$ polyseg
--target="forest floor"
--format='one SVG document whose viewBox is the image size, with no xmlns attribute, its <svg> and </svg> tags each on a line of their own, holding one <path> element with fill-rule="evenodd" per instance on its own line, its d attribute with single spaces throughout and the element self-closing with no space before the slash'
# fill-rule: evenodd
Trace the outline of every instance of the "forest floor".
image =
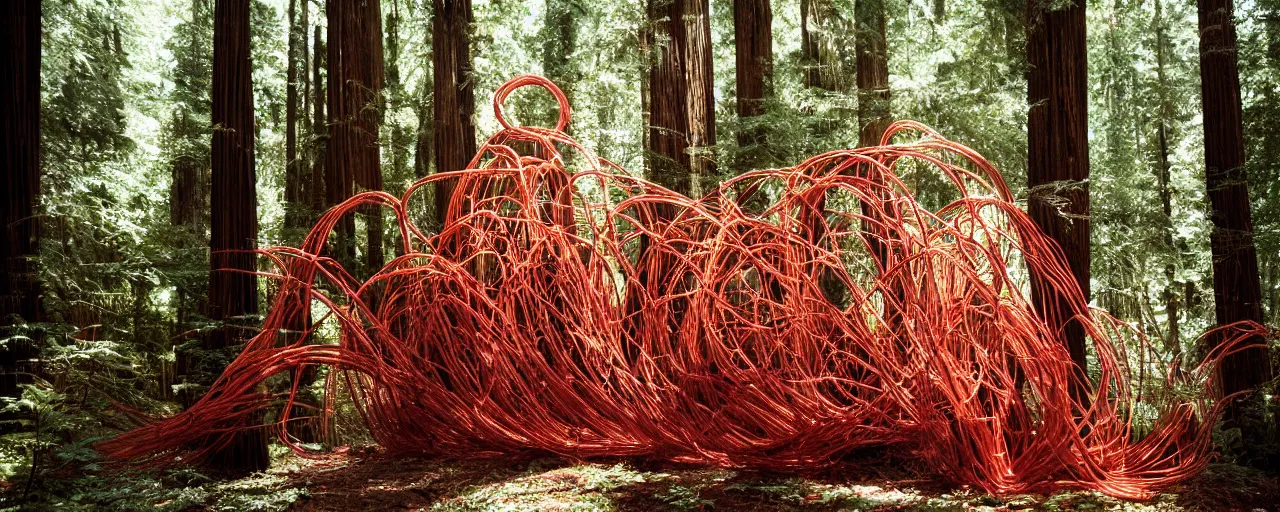
<svg viewBox="0 0 1280 512">
<path fill-rule="evenodd" d="M 139 472 L 77 471 L 35 483 L 29 492 L 23 479 L 16 477 L 0 491 L 0 508 L 75 510 L 281 510 L 306 511 L 389 510 L 470 511 L 493 510 L 513 511 L 596 510 L 639 511 L 661 510 L 872 511 L 1029 510 L 1211 510 L 1276 511 L 1280 501 L 1280 478 L 1229 464 L 1214 464 L 1206 473 L 1147 502 L 1127 502 L 1091 492 L 1063 491 L 1050 495 L 1022 495 L 994 497 L 966 486 L 954 487 L 890 463 L 846 463 L 816 475 L 772 474 L 625 460 L 574 464 L 560 459 L 450 461 L 384 457 L 377 454 L 347 456 L 325 460 L 306 460 L 289 454 L 279 457 L 271 470 L 240 479 L 220 480 L 190 469 Z M 29 493 L 25 508 L 20 503 L 23 492 Z"/>
</svg>

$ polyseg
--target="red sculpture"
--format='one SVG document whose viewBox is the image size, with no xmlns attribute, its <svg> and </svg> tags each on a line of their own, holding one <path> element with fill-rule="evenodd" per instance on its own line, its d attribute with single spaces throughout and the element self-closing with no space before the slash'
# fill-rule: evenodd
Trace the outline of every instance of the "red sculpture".
<svg viewBox="0 0 1280 512">
<path fill-rule="evenodd" d="M 330 366 L 326 418 L 341 378 L 375 439 L 390 452 L 469 457 L 535 450 L 573 456 L 641 456 L 735 467 L 807 468 L 829 464 L 856 448 L 881 447 L 926 462 L 946 477 L 996 493 L 1023 492 L 1053 486 L 1092 489 L 1119 497 L 1144 498 L 1203 469 L 1211 455 L 1210 430 L 1224 402 L 1211 376 L 1216 363 L 1265 329 L 1257 324 L 1236 324 L 1203 364 L 1183 372 L 1148 373 L 1155 356 L 1138 331 L 1087 305 L 1058 249 L 1015 204 L 999 173 L 977 153 L 911 121 L 891 125 L 880 146 L 825 153 L 792 168 L 755 171 L 733 178 L 702 199 L 687 198 L 627 173 L 565 136 L 570 110 L 563 93 L 542 77 L 523 76 L 498 89 L 493 103 L 504 128 L 484 145 L 465 171 L 437 174 L 418 181 L 400 199 L 383 192 L 361 193 L 323 215 L 301 248 L 275 247 L 261 251 L 275 263 L 280 288 L 261 332 L 190 410 L 121 435 L 98 446 L 113 458 L 156 461 L 171 457 L 197 441 L 213 449 L 266 407 L 280 411 L 270 426 L 286 444 L 298 389 L 270 396 L 257 391 L 267 377 L 320 365 Z M 370 203 L 390 209 L 398 220 L 404 253 L 364 283 L 358 281 L 322 250 L 338 218 Z M 554 93 L 562 110 L 557 129 L 509 126 L 500 105 L 514 89 L 530 84 Z M 278 331 L 296 321 L 313 300 L 329 306 L 342 329 L 339 344 L 282 343 Z M 442 181 L 454 184 L 447 221 L 439 233 L 425 234 L 409 220 L 408 206 L 420 189 Z M 955 201 L 935 211 L 924 209 L 898 175 L 907 172 L 937 172 L 955 185 Z M 1076 372 L 1060 334 L 1067 321 L 1080 322 L 1091 340 L 1091 376 Z M 1029 272 L 1043 276 L 1041 293 L 1064 297 L 1071 318 L 1040 315 L 1029 301 Z M 562 151 L 571 151 L 584 170 L 567 172 Z"/>
</svg>

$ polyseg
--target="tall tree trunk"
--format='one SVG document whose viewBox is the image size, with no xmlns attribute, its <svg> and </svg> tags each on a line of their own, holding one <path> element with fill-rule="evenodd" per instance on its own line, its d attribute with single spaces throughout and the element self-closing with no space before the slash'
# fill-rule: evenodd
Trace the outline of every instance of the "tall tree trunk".
<svg viewBox="0 0 1280 512">
<path fill-rule="evenodd" d="M 546 77 L 560 87 L 572 106 L 574 97 L 574 91 L 579 75 L 572 59 L 573 54 L 577 46 L 577 23 L 574 11 L 579 2 L 572 0 L 549 0 L 546 2 L 545 23 L 542 31 L 542 66 Z M 540 126 L 555 126 L 558 116 L 555 102 L 550 102 L 547 111 L 541 114 Z"/>
<path fill-rule="evenodd" d="M 715 143 L 712 63 L 710 51 L 709 10 L 707 0 L 648 0 L 647 11 L 650 30 L 644 36 L 653 55 L 645 89 L 648 93 L 645 101 L 649 114 L 646 143 L 646 178 L 685 196 L 697 198 L 712 181 L 716 166 L 710 150 Z M 669 286 L 672 278 L 664 255 L 651 252 L 648 237 L 641 237 L 638 279 L 626 293 L 628 314 L 640 307 L 638 286 L 652 288 Z M 677 213 L 673 206 L 664 205 L 652 213 L 657 217 L 643 220 L 652 223 L 673 219 Z M 668 319 L 668 328 L 678 328 L 685 304 L 678 302 L 671 306 L 672 314 Z M 639 315 L 629 315 L 633 320 L 626 328 L 633 333 L 646 328 Z M 634 357 L 639 353 L 630 347 L 627 355 Z"/>
<path fill-rule="evenodd" d="M 650 120 L 648 150 L 652 158 L 651 179 L 677 192 L 694 197 L 701 194 L 715 172 L 714 155 L 710 152 L 715 143 L 713 82 L 710 40 L 709 10 L 707 0 L 650 0 L 649 9 L 654 57 L 649 77 L 649 98 Z"/>
<path fill-rule="evenodd" d="M 426 177 L 430 174 L 433 157 L 432 150 L 433 136 L 433 117 L 431 85 L 431 77 L 428 71 L 428 78 L 421 87 L 417 104 L 417 115 L 418 127 L 416 133 L 414 171 L 414 178 L 419 179 Z"/>
<path fill-rule="evenodd" d="M 250 0 L 216 0 L 214 18 L 213 99 L 212 122 L 215 127 L 212 143 L 210 318 L 227 324 L 210 334 L 207 349 L 223 350 L 243 343 L 252 329 L 249 318 L 258 312 L 258 294 L 257 277 L 249 273 L 256 271 L 256 255 L 250 252 L 256 248 L 257 224 L 255 163 L 254 158 L 255 134 L 250 55 Z M 211 461 L 215 467 L 236 471 L 264 470 L 268 464 L 265 430 L 257 429 L 237 434 L 233 443 L 213 454 Z"/>
<path fill-rule="evenodd" d="M 402 19 L 399 0 L 392 0 L 391 11 L 386 17 L 386 68 L 385 101 L 388 111 L 398 111 L 409 102 L 401 76 L 400 69 L 401 59 L 405 45 L 401 36 Z M 392 115 L 389 120 L 390 139 L 386 145 L 391 149 L 391 168 L 388 174 L 395 185 L 395 195 L 403 192 L 401 186 L 409 176 L 408 150 L 415 143 L 413 135 L 405 124 L 400 122 L 398 116 Z M 394 244 L 397 256 L 403 254 L 403 244 Z M 383 122 L 387 123 L 389 119 L 384 117 Z"/>
<path fill-rule="evenodd" d="M 801 51 L 804 64 L 804 86 L 834 93 L 844 92 L 849 88 L 846 52 L 848 47 L 853 45 L 851 39 L 853 32 L 830 0 L 801 0 Z"/>
<path fill-rule="evenodd" d="M 652 73 L 641 70 L 639 74 L 640 89 L 641 119 L 642 123 L 640 129 L 642 146 L 642 176 L 649 177 L 654 175 L 652 143 L 649 137 L 652 125 L 651 91 L 652 87 L 651 80 Z M 637 40 L 641 55 L 648 56 L 651 61 L 654 48 L 652 27 L 647 22 L 640 25 L 637 35 Z"/>
<path fill-rule="evenodd" d="M 1216 320 L 1220 326 L 1243 320 L 1262 321 L 1261 288 L 1257 257 L 1255 249 L 1245 162 L 1240 86 L 1237 62 L 1236 37 L 1231 0 L 1198 0 L 1198 21 L 1200 36 L 1200 64 L 1207 188 L 1214 228 L 1211 234 L 1211 246 Z M 1223 391 L 1228 394 L 1255 388 L 1270 379 L 1271 369 L 1267 349 L 1260 347 L 1235 354 L 1225 359 L 1220 372 Z M 1245 412 L 1239 405 L 1229 408 L 1228 419 L 1238 424 Z M 1246 442 L 1259 441 L 1261 433 L 1247 429 L 1243 432 Z M 1215 337 L 1210 343 L 1219 344 L 1223 337 Z"/>
<path fill-rule="evenodd" d="M 379 96 L 383 85 L 382 35 L 380 2 L 376 0 L 328 0 L 328 87 L 329 133 L 326 170 L 327 174 L 326 195 L 329 206 L 343 202 L 354 195 L 356 184 L 366 190 L 381 190 L 383 186 L 378 141 L 378 132 L 381 119 Z M 381 211 L 370 208 L 367 212 L 368 239 L 365 266 L 371 272 L 383 266 Z M 354 264 L 354 218 L 346 215 L 338 227 L 340 238 L 338 256 L 346 259 L 344 264 Z"/>
<path fill-rule="evenodd" d="M 854 45 L 852 28 L 831 0 L 801 0 L 801 51 L 804 70 L 803 82 L 805 87 L 822 93 L 834 99 L 835 107 L 817 120 L 812 127 L 814 138 L 820 141 L 814 150 L 829 150 L 827 137 L 846 120 L 845 95 L 850 86 L 848 49 Z M 810 242 L 822 244 L 827 244 L 826 208 L 826 198 L 824 194 L 817 198 L 811 209 L 802 213 Z M 825 297 L 834 303 L 840 303 L 845 299 L 843 286 L 831 271 L 822 271 L 818 281 Z"/>
<path fill-rule="evenodd" d="M 418 125 L 415 133 L 414 170 L 414 179 L 420 179 L 431 174 L 433 134 L 433 94 L 434 80 L 433 69 L 430 65 L 423 69 L 424 76 L 417 94 L 417 99 L 415 105 Z M 429 48 L 434 46 L 431 33 L 426 33 L 424 45 Z M 418 225 L 425 226 L 430 225 L 431 220 Z M 428 54 L 428 59 L 434 61 L 432 54 Z M 434 211 L 434 202 L 428 207 Z M 434 212 L 429 210 L 430 217 L 434 217 Z M 428 11 L 427 15 L 432 16 Z"/>
<path fill-rule="evenodd" d="M 299 129 L 299 80 L 307 75 L 308 70 L 303 66 L 299 74 L 305 43 L 306 27 L 298 16 L 297 5 L 300 1 L 305 14 L 307 0 L 290 0 L 288 10 L 289 30 L 286 72 L 287 77 L 286 90 L 285 209 L 285 226 L 287 230 L 300 230 L 307 226 L 306 212 L 310 198 L 304 195 L 304 179 L 303 170 L 307 168 L 305 160 L 299 157 L 298 147 Z"/>
<path fill-rule="evenodd" d="M 739 152 L 734 164 L 739 173 L 766 166 L 769 162 L 767 129 L 756 118 L 765 112 L 765 101 L 773 95 L 772 13 L 769 0 L 734 0 L 733 11 L 736 58 L 737 116 L 744 127 L 737 135 Z"/>
<path fill-rule="evenodd" d="M 209 219 L 210 157 L 208 150 L 209 125 L 200 120 L 200 114 L 208 112 L 210 103 L 190 105 L 173 113 L 171 132 L 174 142 L 170 163 L 172 170 L 170 193 L 170 225 L 180 228 L 185 240 L 184 247 L 202 248 L 208 244 L 207 233 Z M 211 70 L 204 68 L 211 64 L 211 12 L 208 0 L 191 0 L 191 17 L 186 27 L 190 39 L 185 42 L 185 53 L 173 76 L 199 74 L 199 81 L 190 76 L 174 94 L 184 98 L 201 97 L 201 89 L 212 88 L 204 81 L 211 78 Z M 175 310 L 172 337 L 174 349 L 196 337 L 193 322 L 195 315 L 203 315 L 207 308 L 207 276 L 176 280 L 174 304 Z M 176 350 L 172 376 L 184 382 L 193 377 L 192 354 L 187 350 Z M 190 388 L 179 388 L 176 398 L 185 407 L 194 403 L 195 396 Z M 172 389 L 166 384 L 164 393 L 167 397 Z"/>
<path fill-rule="evenodd" d="M 1054 10 L 1048 10 L 1044 1 L 1028 0 L 1027 50 L 1028 72 L 1028 160 L 1029 213 L 1040 228 L 1062 248 L 1073 275 L 1086 300 L 1090 294 L 1089 163 L 1087 133 L 1087 78 L 1086 22 L 1084 2 L 1079 2 Z M 1072 314 L 1066 301 L 1056 294 L 1048 294 L 1038 276 L 1032 275 L 1033 303 L 1054 330 L 1061 329 L 1072 360 L 1083 377 L 1087 368 L 1084 328 L 1079 322 L 1071 321 Z"/>
<path fill-rule="evenodd" d="M 856 39 L 856 80 L 858 93 L 859 146 L 865 147 L 879 144 L 881 137 L 891 122 L 890 113 L 890 98 L 886 28 L 886 18 L 883 0 L 858 0 L 855 9 Z"/>
<path fill-rule="evenodd" d="M 433 25 L 434 126 L 434 150 L 436 173 L 451 172 L 464 169 L 476 151 L 475 129 L 473 117 L 475 112 L 474 83 L 469 43 L 469 29 L 473 18 L 471 0 L 433 0 Z M 446 222 L 447 210 L 454 186 L 453 180 L 440 181 L 435 193 L 436 225 L 443 226 Z"/>
<path fill-rule="evenodd" d="M 40 195 L 40 140 L 41 4 L 39 0 L 11 0 L 0 6 L 3 47 L 0 54 L 0 96 L 0 163 L 3 167 L 3 203 L 0 207 L 0 284 L 0 337 L 8 337 L 11 326 L 18 322 L 35 322 L 40 320 L 40 287 L 35 260 L 39 246 L 38 200 Z M 17 397 L 21 393 L 18 384 L 27 380 L 20 376 L 24 362 L 35 355 L 34 346 L 21 340 L 12 339 L 0 349 L 0 397 Z M 0 424 L 0 433 L 7 432 L 14 427 L 8 422 Z M 12 419 L 7 414 L 0 416 L 3 420 Z"/>
<path fill-rule="evenodd" d="M 309 185 L 312 169 L 305 156 L 298 155 L 299 139 L 307 129 L 308 107 L 310 103 L 310 71 L 307 40 L 309 0 L 290 0 L 289 13 L 290 24 L 286 100 L 286 180 L 285 187 L 286 213 L 285 222 L 286 232 L 293 236 L 305 236 L 302 232 L 311 224 L 312 196 Z M 320 405 L 308 391 L 316 376 L 316 369 L 311 365 L 298 374 L 298 385 L 304 404 L 296 404 L 290 412 L 291 423 L 287 426 L 288 432 L 303 442 L 313 442 L 318 438 L 315 421 L 298 421 L 293 418 L 310 415 L 313 410 L 306 407 Z M 292 311 L 283 324 L 282 344 L 298 343 L 311 324 L 310 308 L 311 298 L 300 294 L 294 299 L 303 302 L 299 308 Z M 300 16 L 295 5 L 301 2 Z M 303 88 L 299 93 L 299 80 Z"/>
<path fill-rule="evenodd" d="M 328 208 L 327 195 L 328 188 L 326 167 L 328 140 L 328 124 L 325 116 L 326 94 L 325 83 L 322 79 L 321 71 L 324 66 L 327 53 L 320 26 L 314 28 L 313 47 L 314 59 L 312 73 L 312 81 L 315 87 L 313 102 L 313 158 L 311 173 L 311 208 L 317 215 L 324 211 Z"/>
<path fill-rule="evenodd" d="M 1169 158 L 1169 123 L 1173 114 L 1172 103 L 1169 98 L 1168 91 L 1171 86 L 1168 82 L 1166 72 L 1168 44 L 1166 36 L 1166 23 L 1163 13 L 1163 0 L 1155 0 L 1155 50 L 1157 65 L 1157 88 L 1159 100 L 1157 135 L 1157 181 L 1165 225 L 1163 238 L 1166 249 L 1174 253 L 1174 259 L 1168 262 L 1164 270 L 1168 283 L 1164 294 L 1165 310 L 1168 326 L 1165 338 L 1165 347 L 1176 360 L 1181 358 L 1181 350 L 1179 312 L 1179 285 L 1176 280 L 1176 255 L 1181 252 L 1175 245 L 1173 235 L 1171 172 L 1171 164 Z"/>
</svg>

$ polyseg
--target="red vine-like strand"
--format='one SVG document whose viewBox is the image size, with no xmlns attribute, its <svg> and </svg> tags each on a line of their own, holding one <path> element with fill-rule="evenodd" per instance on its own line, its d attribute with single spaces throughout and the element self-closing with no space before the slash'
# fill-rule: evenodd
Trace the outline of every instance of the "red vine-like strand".
<svg viewBox="0 0 1280 512">
<path fill-rule="evenodd" d="M 156 461 L 204 455 L 229 443 L 240 428 L 270 428 L 302 454 L 289 423 L 329 418 L 338 392 L 348 393 L 372 435 L 388 452 L 465 457 L 541 450 L 574 457 L 636 456 L 737 467 L 801 469 L 827 465 L 856 450 L 874 447 L 925 462 L 947 478 L 1002 494 L 1057 486 L 1090 489 L 1120 497 L 1145 498 L 1204 469 L 1211 455 L 1210 431 L 1225 403 L 1213 374 L 1222 358 L 1271 333 L 1256 323 L 1232 324 L 1198 367 L 1156 373 L 1146 368 L 1171 368 L 1132 327 L 1088 306 L 1059 248 L 1015 204 L 1000 174 L 977 153 L 915 122 L 893 123 L 879 146 L 829 152 L 790 168 L 753 171 L 733 178 L 702 199 L 689 198 L 625 172 L 568 138 L 569 104 L 558 88 L 542 77 L 523 76 L 497 89 L 494 108 L 503 129 L 487 141 L 465 171 L 434 174 L 415 183 L 399 198 L 384 192 L 363 192 L 324 214 L 300 248 L 276 247 L 260 251 L 274 263 L 279 289 L 262 329 L 195 406 L 98 444 L 114 459 Z M 327 254 L 324 247 L 338 219 L 369 205 L 384 207 L 397 219 L 403 253 L 362 283 Z M 561 105 L 556 129 L 512 126 L 500 108 L 510 92 L 527 84 L 547 88 Z M 331 367 L 324 404 L 300 408 L 297 386 L 264 394 L 267 378 L 319 366 Z M 410 221 L 410 202 L 423 187 L 453 182 L 448 212 L 438 233 L 426 233 Z M 309 335 L 281 335 L 316 302 L 328 307 L 341 332 L 337 344 L 318 343 Z M 952 201 L 933 210 L 921 204 L 901 177 L 929 173 L 954 186 Z M 1075 370 L 1061 328 L 1067 321 L 1081 324 L 1090 341 L 1088 377 Z M 1040 294 L 1068 307 L 1066 315 L 1038 313 L 1030 299 L 1030 275 L 1036 275 Z M 239 427 L 262 417 L 271 410 L 263 427 Z M 565 155 L 583 170 L 566 171 Z"/>
</svg>

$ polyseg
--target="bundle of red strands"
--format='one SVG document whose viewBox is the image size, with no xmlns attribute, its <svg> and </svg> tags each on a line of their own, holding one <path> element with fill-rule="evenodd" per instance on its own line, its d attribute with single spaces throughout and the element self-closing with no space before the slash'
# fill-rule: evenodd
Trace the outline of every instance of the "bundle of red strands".
<svg viewBox="0 0 1280 512">
<path fill-rule="evenodd" d="M 373 437 L 389 452 L 462 457 L 541 451 L 573 457 L 635 456 L 736 467 L 804 469 L 830 464 L 856 449 L 876 448 L 923 461 L 947 478 L 1002 494 L 1056 486 L 1091 489 L 1119 497 L 1145 498 L 1204 469 L 1211 455 L 1210 431 L 1225 402 L 1212 375 L 1218 361 L 1265 331 L 1259 324 L 1232 325 L 1199 367 L 1162 372 L 1140 333 L 1087 304 L 1059 248 L 1017 207 L 997 170 L 974 151 L 911 121 L 892 124 L 880 146 L 825 153 L 792 168 L 754 171 L 732 178 L 702 199 L 691 199 L 627 173 L 568 138 L 569 107 L 563 94 L 545 79 L 525 75 L 498 89 L 493 105 L 504 128 L 487 141 L 465 171 L 436 174 L 414 183 L 401 199 L 382 192 L 361 193 L 323 215 L 301 248 L 275 247 L 261 251 L 275 263 L 280 288 L 261 330 L 198 403 L 178 415 L 149 424 L 98 445 L 111 458 L 151 461 L 204 455 L 230 443 L 239 426 L 264 417 L 281 440 L 301 451 L 286 427 L 299 418 L 298 389 L 264 394 L 266 378 L 330 366 L 326 402 L 311 415 L 327 419 L 339 389 L 349 394 Z M 323 250 L 338 219 L 370 204 L 393 211 L 403 239 L 403 254 L 361 283 Z M 543 86 L 560 101 L 561 117 L 556 129 L 510 126 L 499 107 L 512 90 L 527 85 Z M 448 217 L 438 233 L 426 234 L 410 221 L 409 200 L 433 183 L 451 187 Z M 921 206 L 898 176 L 905 172 L 937 172 L 954 185 L 957 199 L 934 212 Z M 328 307 L 341 328 L 337 345 L 279 335 L 306 314 L 314 300 Z M 1065 323 L 1078 322 L 1090 340 L 1090 376 L 1077 372 L 1063 341 Z M 1032 275 L 1041 297 L 1065 304 L 1070 318 L 1045 317 L 1030 302 Z M 569 173 L 562 150 L 584 169 Z"/>
</svg>

